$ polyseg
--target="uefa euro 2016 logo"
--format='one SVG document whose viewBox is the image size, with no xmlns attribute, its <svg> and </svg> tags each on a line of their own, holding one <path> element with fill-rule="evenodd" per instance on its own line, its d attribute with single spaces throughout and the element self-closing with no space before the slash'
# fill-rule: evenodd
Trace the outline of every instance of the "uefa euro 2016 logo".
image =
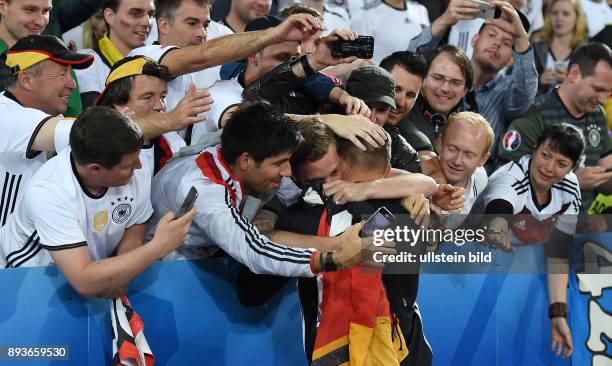
<svg viewBox="0 0 612 366">
<path fill-rule="evenodd" d="M 503 144 L 504 148 L 508 151 L 515 151 L 520 146 L 521 142 L 521 136 L 519 132 L 515 130 L 509 130 L 505 135 L 503 139 Z"/>
</svg>

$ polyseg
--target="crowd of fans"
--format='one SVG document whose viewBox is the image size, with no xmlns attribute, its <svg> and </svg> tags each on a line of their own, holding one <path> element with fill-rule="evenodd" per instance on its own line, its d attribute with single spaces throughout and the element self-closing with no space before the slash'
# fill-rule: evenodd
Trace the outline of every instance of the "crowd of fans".
<svg viewBox="0 0 612 366">
<path fill-rule="evenodd" d="M 417 306 L 418 269 L 409 274 L 372 274 L 357 269 L 363 266 L 381 266 L 362 252 L 359 220 L 383 206 L 395 214 L 409 213 L 413 225 L 454 229 L 468 224 L 469 217 L 484 213 L 488 244 L 513 252 L 518 243 L 545 243 L 548 264 L 552 346 L 566 357 L 572 353 L 571 333 L 566 321 L 567 257 L 573 235 L 578 231 L 609 231 L 612 220 L 601 214 L 612 212 L 612 112 L 612 93 L 611 6 L 606 0 L 490 0 L 497 17 L 488 20 L 477 18 L 481 5 L 471 0 L 429 1 L 311 0 L 307 1 L 236 0 L 212 4 L 212 0 L 0 0 L 0 187 L 0 264 L 7 268 L 56 264 L 80 295 L 115 298 L 124 294 L 132 279 L 157 260 L 230 255 L 244 266 L 237 280 L 238 295 L 246 307 L 263 303 L 291 277 L 298 277 L 303 310 L 306 354 L 311 364 L 342 364 L 352 358 L 375 364 L 431 365 L 432 353 L 424 337 Z M 359 35 L 374 36 L 373 58 L 336 57 L 331 54 L 336 41 L 355 41 Z M 199 192 L 194 204 L 182 217 L 175 216 L 193 186 Z M 347 337 L 356 318 L 367 330 L 357 336 Z M 393 242 L 375 248 L 380 252 L 394 254 Z M 441 242 L 420 245 L 423 250 L 437 250 Z M 358 298 L 363 307 L 350 306 Z"/>
</svg>

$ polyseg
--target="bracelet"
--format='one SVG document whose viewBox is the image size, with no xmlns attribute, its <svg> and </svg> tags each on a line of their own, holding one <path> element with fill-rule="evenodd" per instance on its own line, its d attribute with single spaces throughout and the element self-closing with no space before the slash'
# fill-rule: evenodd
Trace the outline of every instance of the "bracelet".
<svg viewBox="0 0 612 366">
<path fill-rule="evenodd" d="M 550 303 L 548 310 L 548 316 L 551 320 L 552 319 L 556 317 L 560 317 L 567 318 L 568 312 L 567 304 L 564 302 L 556 302 L 551 304 Z"/>
<path fill-rule="evenodd" d="M 305 74 L 306 74 L 306 78 L 307 77 L 314 75 L 316 73 L 311 66 L 308 61 L 308 53 L 307 55 L 303 55 L 303 56 L 299 58 L 300 64 L 301 64 Z"/>
</svg>

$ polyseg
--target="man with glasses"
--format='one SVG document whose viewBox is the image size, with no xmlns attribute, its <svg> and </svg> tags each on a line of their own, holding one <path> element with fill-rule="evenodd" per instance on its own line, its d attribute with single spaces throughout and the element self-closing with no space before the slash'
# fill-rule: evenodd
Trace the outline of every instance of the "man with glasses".
<svg viewBox="0 0 612 366">
<path fill-rule="evenodd" d="M 446 45 L 437 48 L 428 55 L 427 60 L 428 70 L 419 96 L 407 119 L 399 122 L 412 124 L 432 141 L 436 139 L 442 131 L 442 127 L 450 114 L 464 110 L 463 100 L 472 85 L 472 67 L 466 55 L 462 50 L 450 45 Z"/>
</svg>

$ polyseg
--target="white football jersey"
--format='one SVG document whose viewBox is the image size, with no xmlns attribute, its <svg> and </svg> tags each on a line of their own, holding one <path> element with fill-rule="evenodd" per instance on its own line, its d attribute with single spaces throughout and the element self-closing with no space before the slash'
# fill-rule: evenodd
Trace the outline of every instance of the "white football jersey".
<svg viewBox="0 0 612 366">
<path fill-rule="evenodd" d="M 136 170 L 128 185 L 117 187 L 109 187 L 104 195 L 94 196 L 87 191 L 79 177 L 69 148 L 65 150 L 42 166 L 31 180 L 29 187 L 14 213 L 0 230 L 0 244 L 7 267 L 40 266 L 50 265 L 54 263 L 49 251 L 68 249 L 87 245 L 93 260 L 107 258 L 114 252 L 126 229 L 137 224 L 143 224 L 152 216 L 153 212 L 150 200 L 151 172 L 144 169 Z"/>
<path fill-rule="evenodd" d="M 501 167 L 491 175 L 486 189 L 482 194 L 484 207 L 494 200 L 504 200 L 512 205 L 514 217 L 511 226 L 515 238 L 524 243 L 533 243 L 547 240 L 550 235 L 553 226 L 564 233 L 570 235 L 574 235 L 581 202 L 580 189 L 576 175 L 572 172 L 566 175 L 561 182 L 554 184 L 551 189 L 549 201 L 543 205 L 538 205 L 534 196 L 529 178 L 529 166 L 531 159 L 531 155 L 525 155 L 518 163 L 510 162 Z"/>
</svg>

